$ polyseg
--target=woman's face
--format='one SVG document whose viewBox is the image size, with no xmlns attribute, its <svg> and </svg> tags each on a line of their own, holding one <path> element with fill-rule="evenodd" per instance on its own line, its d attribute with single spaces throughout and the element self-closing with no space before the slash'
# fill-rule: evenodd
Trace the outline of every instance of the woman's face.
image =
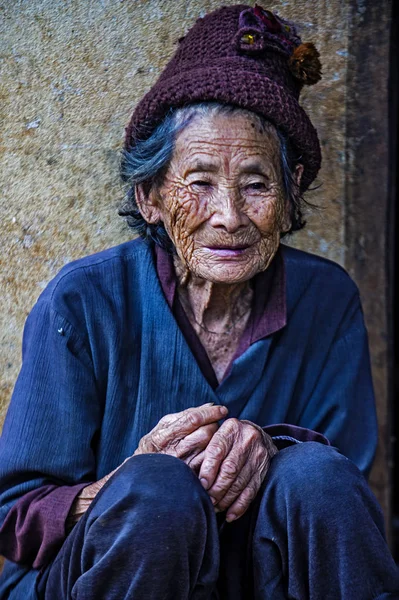
<svg viewBox="0 0 399 600">
<path fill-rule="evenodd" d="M 209 281 L 228 284 L 244 282 L 268 267 L 278 248 L 281 233 L 290 229 L 289 206 L 285 197 L 281 178 L 279 141 L 275 130 L 271 125 L 264 129 L 256 116 L 239 113 L 196 116 L 191 122 L 177 137 L 174 153 L 165 177 L 161 185 L 151 191 L 148 198 L 150 211 L 141 206 L 144 218 L 154 223 L 162 220 L 181 260 L 193 274 Z"/>
</svg>

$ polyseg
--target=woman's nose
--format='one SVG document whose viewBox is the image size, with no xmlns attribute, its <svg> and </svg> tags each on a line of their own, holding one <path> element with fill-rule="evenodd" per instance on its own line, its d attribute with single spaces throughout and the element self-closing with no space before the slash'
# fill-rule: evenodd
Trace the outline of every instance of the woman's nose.
<svg viewBox="0 0 399 600">
<path fill-rule="evenodd" d="M 210 219 L 210 224 L 215 228 L 220 228 L 231 234 L 235 232 L 242 227 L 248 226 L 248 218 L 242 211 L 242 204 L 233 191 L 229 191 L 219 194 L 214 204 L 213 209 L 213 213 Z"/>
</svg>

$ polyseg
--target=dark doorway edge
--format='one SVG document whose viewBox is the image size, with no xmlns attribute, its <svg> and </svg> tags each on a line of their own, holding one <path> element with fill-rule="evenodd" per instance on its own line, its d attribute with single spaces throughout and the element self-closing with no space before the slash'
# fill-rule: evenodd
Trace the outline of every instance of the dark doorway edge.
<svg viewBox="0 0 399 600">
<path fill-rule="evenodd" d="M 382 0 L 377 3 L 370 0 L 349 0 L 348 54 L 346 118 L 346 172 L 345 176 L 346 206 L 345 231 L 346 267 L 359 286 L 368 328 L 379 423 L 379 447 L 370 480 L 371 485 L 384 511 L 389 534 L 391 514 L 391 459 L 392 329 L 392 293 L 388 278 L 393 258 L 391 222 L 391 195 L 389 175 L 389 85 L 391 0 Z"/>
</svg>

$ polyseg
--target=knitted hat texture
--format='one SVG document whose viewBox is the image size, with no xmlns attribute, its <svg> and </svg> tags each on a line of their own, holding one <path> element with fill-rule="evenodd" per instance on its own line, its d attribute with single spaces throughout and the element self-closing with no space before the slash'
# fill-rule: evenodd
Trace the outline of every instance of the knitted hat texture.
<svg viewBox="0 0 399 600">
<path fill-rule="evenodd" d="M 214 101 L 224 104 L 234 105 L 262 115 L 288 135 L 304 167 L 300 191 L 305 191 L 317 175 L 321 162 L 320 146 L 316 130 L 298 100 L 303 83 L 314 83 L 320 79 L 320 65 L 317 51 L 312 44 L 302 44 L 294 26 L 289 22 L 258 6 L 235 5 L 221 8 L 197 20 L 185 37 L 181 38 L 176 52 L 154 85 L 138 104 L 126 129 L 126 149 L 132 148 L 138 140 L 147 138 L 171 108 L 177 108 L 200 102 Z"/>
</svg>

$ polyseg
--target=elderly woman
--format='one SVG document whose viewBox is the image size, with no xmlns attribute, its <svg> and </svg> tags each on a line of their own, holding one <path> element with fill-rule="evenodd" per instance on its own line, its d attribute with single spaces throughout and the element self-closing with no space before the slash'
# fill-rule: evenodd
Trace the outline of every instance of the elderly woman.
<svg viewBox="0 0 399 600">
<path fill-rule="evenodd" d="M 131 190 L 124 212 L 141 238 L 66 266 L 42 294 L 25 324 L 23 364 L 9 409 L 0 446 L 1 490 L 0 550 L 8 559 L 2 578 L 1 598 L 178 600 L 183 599 L 332 599 L 358 600 L 399 598 L 399 575 L 385 543 L 381 514 L 363 476 L 369 470 L 376 445 L 376 425 L 366 337 L 357 289 L 346 273 L 334 263 L 279 245 L 283 235 L 303 227 L 301 196 L 316 176 L 321 161 L 317 134 L 297 100 L 302 85 L 320 79 L 319 55 L 312 44 L 302 44 L 293 25 L 261 8 L 239 5 L 221 9 L 197 21 L 154 86 L 137 107 L 127 130 L 123 172 Z"/>
</svg>

